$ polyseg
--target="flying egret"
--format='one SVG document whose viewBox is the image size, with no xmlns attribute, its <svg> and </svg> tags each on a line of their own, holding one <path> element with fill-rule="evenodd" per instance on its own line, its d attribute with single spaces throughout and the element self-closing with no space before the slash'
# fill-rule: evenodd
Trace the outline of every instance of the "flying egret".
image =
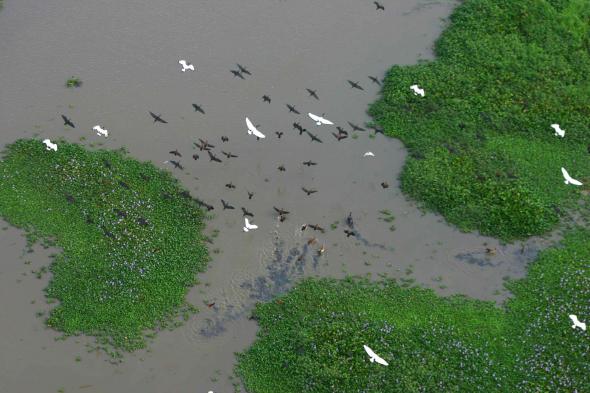
<svg viewBox="0 0 590 393">
<path fill-rule="evenodd" d="M 572 314 L 573 315 L 569 315 L 569 317 L 572 321 L 573 323 L 572 328 L 574 328 L 578 327 L 584 331 L 586 330 L 586 324 L 578 320 L 577 316 Z"/>
<path fill-rule="evenodd" d="M 334 123 L 320 116 L 315 115 L 311 113 L 308 113 L 308 116 L 317 123 L 315 124 L 318 125 L 323 125 L 321 124 L 329 125 L 333 125 Z"/>
<path fill-rule="evenodd" d="M 188 62 L 185 60 L 181 60 L 180 59 L 179 64 L 181 64 L 183 68 L 183 69 L 180 71 L 185 72 L 190 69 L 190 70 L 194 71 L 195 70 L 194 66 L 190 63 L 186 63 Z"/>
<path fill-rule="evenodd" d="M 388 363 L 383 359 L 373 352 L 368 346 L 364 345 L 363 346 L 364 348 L 367 353 L 370 357 L 370 361 L 373 362 L 377 361 L 376 362 L 383 365 L 388 366 Z"/>
<path fill-rule="evenodd" d="M 256 137 L 261 138 L 265 138 L 265 135 L 263 134 L 258 130 L 256 128 L 253 124 L 249 119 L 250 118 L 246 117 L 246 122 L 248 129 L 248 134 L 250 135 L 254 134 Z"/>
<path fill-rule="evenodd" d="M 50 139 L 47 139 L 43 140 L 43 142 L 46 146 L 46 150 L 52 150 L 57 151 L 57 144 L 51 142 Z"/>
<path fill-rule="evenodd" d="M 101 126 L 99 125 L 97 125 L 93 127 L 93 130 L 95 130 L 99 136 L 101 135 L 105 137 L 105 138 L 108 137 L 108 130 L 101 128 Z"/>
<path fill-rule="evenodd" d="M 410 86 L 410 89 L 412 89 L 415 95 L 421 95 L 423 98 L 425 94 L 424 89 L 419 88 L 418 85 L 414 84 L 415 85 Z"/>
<path fill-rule="evenodd" d="M 245 225 L 243 228 L 244 231 L 247 232 L 250 230 L 257 229 L 258 227 L 257 225 L 251 224 L 250 223 L 247 217 L 244 217 L 245 221 Z"/>
<path fill-rule="evenodd" d="M 551 126 L 555 131 L 554 135 L 564 137 L 565 133 L 565 132 L 566 131 L 561 129 L 559 124 L 551 124 Z"/>
<path fill-rule="evenodd" d="M 373 153 L 369 151 L 365 153 L 364 152 L 364 157 L 370 156 L 373 157 L 375 156 L 374 153 Z"/>
<path fill-rule="evenodd" d="M 567 184 L 565 185 L 570 184 L 579 186 L 583 184 L 579 181 L 571 177 L 568 173 L 565 168 L 562 167 L 561 169 L 563 176 L 565 180 L 564 183 Z"/>
</svg>

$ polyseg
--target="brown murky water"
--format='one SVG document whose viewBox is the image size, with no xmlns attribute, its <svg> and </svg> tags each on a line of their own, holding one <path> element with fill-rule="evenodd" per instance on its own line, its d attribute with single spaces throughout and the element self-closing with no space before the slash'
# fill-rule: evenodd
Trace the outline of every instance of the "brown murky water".
<svg viewBox="0 0 590 393">
<path fill-rule="evenodd" d="M 206 233 L 221 230 L 211 248 L 220 250 L 188 298 L 202 312 L 176 331 L 160 333 L 148 350 L 130 354 L 120 366 L 107 363 L 104 354 L 87 353 L 84 344 L 93 341 L 82 337 L 55 342 L 56 333 L 47 329 L 34 313 L 50 309 L 42 296 L 48 277 L 38 280 L 30 271 L 47 264 L 50 251 L 37 246 L 34 253 L 24 254 L 22 232 L 12 228 L 0 232 L 0 392 L 54 392 L 63 387 L 66 392 L 231 392 L 229 377 L 234 361 L 233 353 L 249 347 L 256 334 L 256 323 L 247 319 L 253 304 L 288 289 L 297 278 L 310 275 L 342 277 L 346 274 L 387 274 L 392 277 L 410 277 L 442 294 L 463 293 L 477 298 L 501 301 L 506 295 L 501 290 L 503 276 L 522 277 L 526 263 L 549 243 L 541 238 L 502 247 L 493 239 L 458 232 L 434 214 L 423 214 L 400 193 L 397 180 L 407 154 L 400 142 L 379 135 L 370 140 L 368 131 L 338 143 L 331 134 L 332 126 L 317 127 L 305 114 L 319 113 L 351 132 L 348 121 L 361 125 L 368 120 L 366 106 L 375 100 L 380 89 L 367 78 L 368 74 L 382 77 L 391 64 L 413 64 L 420 58 L 432 58 L 431 46 L 455 4 L 449 1 L 412 0 L 385 2 L 386 12 L 377 12 L 370 1 L 211 1 L 136 1 L 8 0 L 0 14 L 0 145 L 39 133 L 40 138 L 64 137 L 76 143 L 81 136 L 110 148 L 127 147 L 131 155 L 171 170 L 193 194 L 216 207 Z M 212 162 L 191 143 L 199 138 L 210 140 L 223 163 Z M 249 116 L 268 137 L 260 142 L 246 133 L 244 117 Z M 241 206 L 254 213 L 258 230 L 244 234 Z M 172 158 L 167 152 L 177 148 L 184 156 L 179 160 L 186 170 L 176 170 L 162 162 Z M 320 145 L 293 129 L 292 123 L 297 121 L 324 141 Z M 358 237 L 347 238 L 343 231 L 348 212 L 352 212 Z M 242 80 L 229 73 L 238 61 L 253 73 Z M 66 89 L 63 82 L 72 75 L 80 76 L 85 84 L 79 89 Z M 279 224 L 272 205 L 291 211 L 288 220 Z M 182 73 L 178 62 L 183 57 L 195 65 L 198 71 Z M 379 218 L 382 208 L 393 212 L 395 229 Z M 95 135 L 91 128 L 98 123 L 110 131 L 108 140 Z M 305 223 L 322 225 L 326 233 L 299 229 Z M 149 111 L 160 113 L 169 124 L 153 124 Z M 71 117 L 77 128 L 63 128 L 61 113 Z M 352 90 L 345 80 L 359 81 L 366 91 Z M 237 207 L 222 212 L 220 197 Z M 495 256 L 485 255 L 485 242 L 498 250 Z M 317 89 L 320 101 L 308 96 L 305 88 Z M 286 103 L 295 105 L 302 115 L 288 113 Z M 194 113 L 192 103 L 201 104 L 206 114 Z M 220 150 L 237 154 L 238 158 L 225 159 Z M 307 159 L 319 163 L 311 168 L 300 165 Z M 300 187 L 320 190 L 308 197 Z M 323 257 L 316 256 L 320 244 L 326 245 Z M 311 236 L 317 237 L 317 245 L 306 245 Z M 271 95 L 271 104 L 261 101 L 264 94 Z M 232 191 L 224 186 L 231 181 L 238 187 Z M 211 309 L 202 306 L 204 301 L 216 303 Z M 391 185 L 387 190 L 380 187 L 384 180 Z M 229 136 L 229 142 L 221 143 L 221 135 Z M 376 157 L 362 157 L 370 149 Z M 252 200 L 248 200 L 247 191 L 256 192 Z M 279 140 L 275 131 L 285 132 Z M 286 172 L 276 170 L 283 163 Z"/>
</svg>

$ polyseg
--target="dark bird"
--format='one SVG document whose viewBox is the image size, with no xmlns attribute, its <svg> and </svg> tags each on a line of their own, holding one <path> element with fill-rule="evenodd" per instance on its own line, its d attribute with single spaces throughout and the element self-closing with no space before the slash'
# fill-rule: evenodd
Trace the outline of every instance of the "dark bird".
<svg viewBox="0 0 590 393">
<path fill-rule="evenodd" d="M 314 237 L 313 237 L 309 239 L 308 238 L 307 243 L 309 245 L 311 245 L 317 242 L 317 239 Z"/>
<path fill-rule="evenodd" d="M 164 124 L 168 123 L 168 122 L 162 119 L 161 116 L 162 115 L 157 115 L 154 113 L 150 111 L 149 112 L 150 114 L 153 118 L 154 119 L 154 123 L 157 122 L 166 123 Z"/>
<path fill-rule="evenodd" d="M 198 105 L 194 103 L 192 105 L 194 108 L 196 112 L 198 112 L 196 111 L 203 113 L 201 114 L 205 114 L 205 113 L 201 106 Z"/>
<path fill-rule="evenodd" d="M 280 222 L 284 222 L 286 220 L 286 216 L 284 215 L 279 215 L 279 217 L 278 217 L 280 221 Z"/>
<path fill-rule="evenodd" d="M 280 171 L 286 171 L 285 167 L 283 166 L 285 165 L 280 165 L 277 169 Z"/>
<path fill-rule="evenodd" d="M 182 157 L 181 153 L 179 153 L 177 149 L 176 150 L 170 151 L 169 154 L 176 155 L 174 156 Z"/>
<path fill-rule="evenodd" d="M 343 129 L 342 127 L 338 126 L 336 127 L 339 133 L 340 134 L 348 136 L 348 132 Z"/>
<path fill-rule="evenodd" d="M 140 216 L 137 220 L 138 224 L 141 226 L 147 226 L 149 224 L 147 220 L 145 218 L 141 217 Z"/>
<path fill-rule="evenodd" d="M 302 187 L 302 189 L 308 196 L 312 194 L 317 192 L 317 190 L 311 189 L 312 190 L 308 189 L 304 188 L 306 187 Z"/>
<path fill-rule="evenodd" d="M 222 143 L 223 142 L 228 142 L 229 140 L 230 139 L 226 136 L 221 136 Z"/>
<path fill-rule="evenodd" d="M 235 209 L 235 207 L 231 205 L 222 199 L 221 200 L 223 206 L 223 210 L 230 209 Z"/>
<path fill-rule="evenodd" d="M 300 112 L 296 110 L 297 109 L 293 106 L 288 104 L 285 105 L 288 107 L 289 111 L 290 112 L 298 114 L 300 114 Z"/>
<path fill-rule="evenodd" d="M 316 225 L 309 225 L 309 227 L 317 231 L 319 231 L 323 233 L 325 232 L 324 228 L 320 227 L 322 226 Z"/>
<path fill-rule="evenodd" d="M 312 161 L 305 161 L 307 162 L 303 162 L 303 165 L 309 166 L 308 167 L 313 165 L 317 165 L 318 164 Z"/>
<path fill-rule="evenodd" d="M 376 10 L 382 10 L 384 11 L 385 9 L 383 5 L 376 1 L 374 1 L 374 3 L 376 6 Z"/>
<path fill-rule="evenodd" d="M 368 76 L 369 79 L 376 84 L 380 86 L 381 86 L 381 83 L 378 78 L 377 78 L 373 76 Z"/>
<path fill-rule="evenodd" d="M 283 134 L 283 132 L 278 132 L 278 131 L 274 133 L 277 135 L 278 139 L 280 139 Z"/>
<path fill-rule="evenodd" d="M 361 90 L 365 90 L 357 83 L 359 82 L 350 81 L 352 80 L 347 80 L 348 82 L 351 86 L 351 88 L 355 88 Z"/>
<path fill-rule="evenodd" d="M 74 197 L 72 195 L 68 194 L 65 195 L 67 196 L 65 196 L 68 203 L 73 204 L 75 201 Z"/>
<path fill-rule="evenodd" d="M 200 206 L 205 207 L 206 207 L 208 211 L 213 210 L 214 210 L 214 208 L 213 206 L 206 203 L 197 198 L 195 198 L 196 203 Z"/>
<path fill-rule="evenodd" d="M 243 211 L 243 216 L 247 216 L 254 217 L 254 215 L 245 208 L 243 207 L 241 207 L 242 213 Z"/>
<path fill-rule="evenodd" d="M 313 97 L 318 100 L 319 100 L 319 96 L 318 98 L 317 94 L 315 90 L 308 89 L 306 88 L 307 92 L 308 90 L 309 95 Z"/>
<path fill-rule="evenodd" d="M 315 141 L 319 143 L 323 143 L 322 140 L 321 140 L 316 136 L 308 131 L 309 132 L 307 132 L 310 137 L 312 142 Z"/>
<path fill-rule="evenodd" d="M 210 161 L 222 162 L 222 160 L 221 160 L 212 153 L 211 151 L 207 150 L 208 153 L 210 158 Z"/>
<path fill-rule="evenodd" d="M 355 232 L 350 230 L 345 229 L 344 231 L 347 237 L 354 236 L 355 234 Z"/>
<path fill-rule="evenodd" d="M 224 186 L 230 189 L 234 189 L 237 187 L 231 182 L 227 184 Z"/>
<path fill-rule="evenodd" d="M 215 302 L 212 303 L 208 304 L 207 303 L 208 308 L 210 308 L 214 306 L 215 304 Z"/>
<path fill-rule="evenodd" d="M 389 186 L 390 185 L 386 182 L 382 182 L 381 184 L 382 188 L 387 189 Z"/>
<path fill-rule="evenodd" d="M 304 231 L 307 227 L 309 225 L 305 224 L 303 226 L 302 224 L 301 231 Z"/>
<path fill-rule="evenodd" d="M 298 122 L 294 122 L 296 123 L 293 123 L 293 127 L 298 130 L 302 131 L 303 129 L 303 128 Z"/>
<path fill-rule="evenodd" d="M 173 164 L 175 168 L 179 169 L 184 170 L 184 168 L 179 162 L 172 160 L 168 161 Z"/>
<path fill-rule="evenodd" d="M 237 158 L 238 156 L 231 153 L 232 152 L 227 152 L 223 151 L 221 152 L 228 158 Z"/>
<path fill-rule="evenodd" d="M 119 180 L 118 183 L 120 186 L 124 188 L 129 190 L 131 188 L 123 181 Z"/>
<path fill-rule="evenodd" d="M 282 209 L 277 208 L 273 206 L 273 209 L 281 216 L 283 216 L 288 214 L 291 213 Z"/>
<path fill-rule="evenodd" d="M 241 71 L 231 70 L 230 70 L 234 76 L 234 77 L 237 76 L 241 78 L 241 79 L 245 79 L 243 75 L 239 72 Z"/>
<path fill-rule="evenodd" d="M 254 195 L 254 193 L 252 192 L 247 191 L 249 201 L 250 200 L 251 200 Z"/>
<path fill-rule="evenodd" d="M 270 105 L 271 101 L 271 100 L 269 96 L 267 95 L 263 95 L 262 99 L 263 99 L 264 102 L 268 102 Z"/>
<path fill-rule="evenodd" d="M 354 226 L 353 218 L 352 217 L 352 213 L 350 212 L 346 219 L 346 223 L 352 230 Z"/>
<path fill-rule="evenodd" d="M 350 125 L 354 132 L 355 131 L 366 131 L 365 129 L 354 124 L 350 122 L 347 123 Z"/>
<path fill-rule="evenodd" d="M 194 160 L 198 160 L 199 159 L 199 155 L 195 153 L 195 154 L 192 155 L 192 157 Z"/>
<path fill-rule="evenodd" d="M 341 134 L 337 134 L 333 132 L 332 131 L 332 135 L 339 141 L 343 139 L 347 138 L 347 135 Z"/>
<path fill-rule="evenodd" d="M 241 72 L 248 75 L 252 75 L 247 69 L 239 64 L 236 64 L 238 67 L 240 71 Z"/>
<path fill-rule="evenodd" d="M 127 217 L 127 213 L 119 209 L 114 209 L 115 212 L 119 218 L 123 218 Z"/>
<path fill-rule="evenodd" d="M 203 140 L 199 138 L 199 140 L 203 145 L 204 147 L 205 145 L 205 149 L 208 150 L 208 148 L 215 148 L 215 146 L 211 144 L 206 140 Z"/>
<path fill-rule="evenodd" d="M 73 128 L 75 128 L 75 126 L 73 122 L 68 118 L 64 115 L 61 115 L 61 116 L 64 121 L 64 126 L 69 126 Z"/>
</svg>

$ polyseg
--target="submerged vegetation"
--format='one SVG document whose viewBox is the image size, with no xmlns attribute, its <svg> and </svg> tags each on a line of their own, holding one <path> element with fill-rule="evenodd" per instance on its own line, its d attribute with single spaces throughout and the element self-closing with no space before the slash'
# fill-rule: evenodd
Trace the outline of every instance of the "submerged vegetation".
<svg viewBox="0 0 590 393">
<path fill-rule="evenodd" d="M 431 290 L 415 287 L 403 289 L 393 279 L 372 283 L 365 279 L 306 279 L 278 301 L 257 305 L 254 315 L 260 325 L 257 342 L 245 352 L 238 355 L 237 373 L 243 378 L 247 391 L 259 393 L 347 392 L 527 392 L 590 391 L 590 363 L 587 358 L 590 348 L 587 332 L 572 328 L 568 314 L 576 314 L 581 320 L 590 321 L 590 232 L 579 230 L 569 234 L 563 242 L 563 247 L 545 250 L 529 268 L 528 278 L 506 284 L 515 296 L 506 302 L 504 310 L 496 307 L 495 303 L 469 299 L 463 296 L 439 297 Z M 367 345 L 390 364 L 387 368 L 370 361 L 362 346 Z"/>
<path fill-rule="evenodd" d="M 80 87 L 82 84 L 82 80 L 77 77 L 73 77 L 73 76 L 67 80 L 66 83 L 66 87 L 70 88 L 75 87 Z"/>
<path fill-rule="evenodd" d="M 204 215 L 187 192 L 180 188 L 177 180 L 151 163 L 141 163 L 129 158 L 121 151 L 88 151 L 81 146 L 60 141 L 57 152 L 47 151 L 41 141 L 21 139 L 6 147 L 5 155 L 0 164 L 0 214 L 8 222 L 27 231 L 30 243 L 40 238 L 51 239 L 51 244 L 63 249 L 50 266 L 52 276 L 46 291 L 49 301 L 60 301 L 47 318 L 47 325 L 68 335 L 83 333 L 97 337 L 99 343 L 109 348 L 132 350 L 145 346 L 143 331 L 173 326 L 172 319 L 182 314 L 185 318 L 197 309 L 183 301 L 189 287 L 196 283 L 196 274 L 204 270 L 209 258 L 201 233 Z"/>
<path fill-rule="evenodd" d="M 483 234 L 510 240 L 546 233 L 559 223 L 559 211 L 573 208 L 581 193 L 590 190 L 590 161 L 587 149 L 590 126 L 590 4 L 587 0 L 466 0 L 450 16 L 451 23 L 435 44 L 436 60 L 409 66 L 394 66 L 388 71 L 381 98 L 371 106 L 369 112 L 388 135 L 401 139 L 410 153 L 400 180 L 403 191 L 423 203 L 424 207 L 438 211 L 450 222 L 467 231 L 477 229 Z M 581 187 L 565 186 L 560 171 L 562 166 L 585 184 Z M 550 126 L 557 122 L 567 131 L 564 138 L 556 137 Z M 408 87 L 414 83 L 425 89 L 425 97 L 415 96 Z"/>
</svg>

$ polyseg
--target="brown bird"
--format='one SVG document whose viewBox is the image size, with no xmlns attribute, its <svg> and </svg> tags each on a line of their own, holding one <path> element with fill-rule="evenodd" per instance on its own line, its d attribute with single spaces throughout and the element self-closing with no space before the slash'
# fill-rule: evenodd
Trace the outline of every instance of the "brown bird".
<svg viewBox="0 0 590 393">
<path fill-rule="evenodd" d="M 222 199 L 221 200 L 223 206 L 223 210 L 230 209 L 235 209 L 235 207 L 231 205 Z"/>
<path fill-rule="evenodd" d="M 286 171 L 286 167 L 285 169 L 284 165 L 280 165 L 277 169 L 280 171 L 284 171 L 282 172 Z"/>
<path fill-rule="evenodd" d="M 215 304 L 215 302 L 212 303 L 208 304 L 207 303 L 208 308 L 210 308 L 214 306 Z"/>
<path fill-rule="evenodd" d="M 317 192 L 317 190 L 311 189 L 312 190 L 308 189 L 304 188 L 306 187 L 302 187 L 302 189 L 308 196 L 312 194 Z"/>
<path fill-rule="evenodd" d="M 319 231 L 323 233 L 325 232 L 324 228 L 320 227 L 322 226 L 316 225 L 310 225 L 308 226 L 317 231 Z"/>
<path fill-rule="evenodd" d="M 182 157 L 181 153 L 178 152 L 178 150 L 172 150 L 174 151 L 170 151 L 169 153 L 176 156 L 181 157 Z"/>
<path fill-rule="evenodd" d="M 241 207 L 242 213 L 243 211 L 243 216 L 247 216 L 254 217 L 254 215 L 245 208 L 243 207 Z"/>
<path fill-rule="evenodd" d="M 347 123 L 350 125 L 354 132 L 355 131 L 366 131 L 365 129 L 354 124 L 350 122 Z"/>
<path fill-rule="evenodd" d="M 198 160 L 199 159 L 199 155 L 197 154 L 193 154 L 192 157 L 194 160 Z"/>
<path fill-rule="evenodd" d="M 210 161 L 222 162 L 222 160 L 221 160 L 212 153 L 211 151 L 207 150 L 208 153 L 210 157 Z"/>
<path fill-rule="evenodd" d="M 277 208 L 273 206 L 273 208 L 279 215 L 283 216 L 288 214 L 291 213 L 282 209 Z"/>
<path fill-rule="evenodd" d="M 340 140 L 347 138 L 347 135 L 339 134 L 341 133 L 337 134 L 336 133 L 332 132 L 332 134 L 338 141 L 342 141 Z"/>
<path fill-rule="evenodd" d="M 250 200 L 250 198 L 251 200 L 254 195 L 254 193 L 247 191 L 249 201 Z"/>
<path fill-rule="evenodd" d="M 230 189 L 234 189 L 237 187 L 231 182 L 227 184 L 224 186 Z"/>
<path fill-rule="evenodd" d="M 283 132 L 275 132 L 275 133 L 277 136 L 279 140 L 283 134 Z"/>
<path fill-rule="evenodd" d="M 315 244 L 313 243 L 317 242 L 317 239 L 315 237 L 311 237 L 313 238 L 308 239 L 307 244 L 310 245 Z"/>
<path fill-rule="evenodd" d="M 317 163 L 311 161 L 302 162 L 304 163 L 302 164 L 308 166 L 317 165 Z"/>
<path fill-rule="evenodd" d="M 233 154 L 230 152 L 226 152 L 222 151 L 223 154 L 228 158 L 233 158 L 231 157 L 237 158 L 238 156 Z"/>
<path fill-rule="evenodd" d="M 309 225 L 305 224 L 303 226 L 302 224 L 301 231 L 304 231 L 307 227 Z"/>
<path fill-rule="evenodd" d="M 267 95 L 263 95 L 262 99 L 263 99 L 264 102 L 268 102 L 270 105 L 271 101 L 271 100 L 269 96 Z"/>
<path fill-rule="evenodd" d="M 178 162 L 173 160 L 169 160 L 169 162 L 173 164 L 175 168 L 179 169 L 184 170 L 184 167 Z"/>
<path fill-rule="evenodd" d="M 376 10 L 382 10 L 384 11 L 385 9 L 383 5 L 376 1 L 374 1 L 374 3 L 376 6 Z"/>
<path fill-rule="evenodd" d="M 230 139 L 226 136 L 221 136 L 222 143 L 223 142 L 228 142 L 229 140 Z"/>
<path fill-rule="evenodd" d="M 385 189 L 389 187 L 389 184 L 386 182 L 382 182 L 381 184 L 382 188 L 383 188 Z"/>
<path fill-rule="evenodd" d="M 348 132 L 343 129 L 342 127 L 338 126 L 336 127 L 339 133 L 340 134 L 348 136 Z"/>
</svg>

